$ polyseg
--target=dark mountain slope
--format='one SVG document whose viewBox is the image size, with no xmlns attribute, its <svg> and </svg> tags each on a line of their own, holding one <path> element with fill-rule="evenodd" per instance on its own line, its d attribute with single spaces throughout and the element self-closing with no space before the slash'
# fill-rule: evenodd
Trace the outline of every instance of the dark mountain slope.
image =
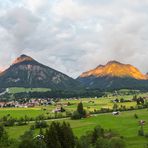
<svg viewBox="0 0 148 148">
<path fill-rule="evenodd" d="M 58 71 L 55 70 L 42 64 L 41 64 L 32 58 L 26 55 L 22 55 L 18 58 L 17 58 L 9 68 L 0 74 L 0 87 L 37 87 L 50 88 L 56 90 L 65 90 L 63 89 L 69 90 L 79 88 L 80 86 L 79 82 Z"/>
</svg>

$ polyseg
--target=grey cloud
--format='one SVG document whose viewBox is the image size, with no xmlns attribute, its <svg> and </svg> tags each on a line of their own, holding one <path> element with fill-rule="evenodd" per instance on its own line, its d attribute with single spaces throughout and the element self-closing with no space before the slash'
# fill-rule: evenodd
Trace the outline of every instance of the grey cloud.
<svg viewBox="0 0 148 148">
<path fill-rule="evenodd" d="M 139 0 L 132 1 L 126 0 L 117 1 L 119 0 L 91 0 L 93 1 L 85 0 L 64 0 L 50 1 L 46 0 L 44 1 L 40 0 L 34 1 L 24 0 L 18 1 L 13 4 L 11 0 L 7 3 L 3 1 L 0 5 L 1 10 L 0 11 L 0 56 L 0 67 L 7 67 L 15 57 L 23 53 L 28 54 L 34 58 L 47 65 L 71 76 L 76 77 L 82 72 L 95 67 L 100 64 L 104 64 L 109 60 L 118 60 L 125 63 L 130 63 L 137 67 L 144 72 L 148 72 L 147 56 L 148 58 L 148 28 L 147 30 L 148 21 L 147 17 L 148 11 L 146 8 L 148 4 L 146 0 L 142 2 Z M 6 51 L 8 55 L 5 55 Z"/>
<path fill-rule="evenodd" d="M 4 16 L 0 18 L 0 23 L 1 27 L 2 27 L 7 31 L 9 35 L 13 37 L 13 43 L 12 45 L 15 51 L 19 51 L 18 52 L 19 55 L 23 50 L 27 48 L 27 45 L 26 47 L 28 39 L 36 30 L 38 25 L 39 19 L 38 17 L 33 15 L 30 11 L 25 9 L 26 8 L 12 8 L 14 9 L 9 10 Z"/>
</svg>

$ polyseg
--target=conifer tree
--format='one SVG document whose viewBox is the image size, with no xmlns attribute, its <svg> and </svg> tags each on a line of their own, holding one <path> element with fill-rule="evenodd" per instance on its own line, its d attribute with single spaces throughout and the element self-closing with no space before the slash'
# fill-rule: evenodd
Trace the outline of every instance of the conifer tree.
<svg viewBox="0 0 148 148">
<path fill-rule="evenodd" d="M 75 138 L 71 128 L 69 124 L 64 122 L 62 124 L 58 122 L 52 122 L 49 128 L 46 130 L 45 135 L 45 141 L 47 145 L 47 147 L 54 148 L 74 148 L 75 144 Z"/>
</svg>

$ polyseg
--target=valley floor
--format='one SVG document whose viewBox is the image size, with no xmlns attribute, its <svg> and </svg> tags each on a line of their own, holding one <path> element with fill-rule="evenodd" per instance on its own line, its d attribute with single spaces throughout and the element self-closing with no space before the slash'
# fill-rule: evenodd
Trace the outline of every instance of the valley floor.
<svg viewBox="0 0 148 148">
<path fill-rule="evenodd" d="M 99 125 L 106 129 L 111 129 L 116 132 L 123 136 L 126 143 L 127 148 L 144 148 L 146 144 L 147 142 L 148 144 L 148 138 L 144 137 L 138 136 L 138 130 L 140 129 L 139 122 L 141 120 L 147 121 L 146 122 L 146 124 L 144 126 L 144 132 L 147 133 L 148 133 L 148 109 L 144 109 L 140 110 L 130 111 L 123 112 L 118 116 L 114 116 L 110 113 L 104 114 L 95 115 L 95 116 L 79 120 L 73 120 L 67 119 L 59 120 L 59 122 L 63 122 L 61 121 L 66 120 L 66 122 L 69 122 L 75 134 L 75 135 L 79 137 L 83 135 L 87 132 L 91 130 L 97 125 Z M 22 135 L 27 129 L 28 131 L 29 127 L 33 124 L 31 121 L 31 123 L 25 126 L 18 126 L 8 127 L 7 130 L 10 136 L 10 137 L 18 139 L 20 135 Z M 138 115 L 138 119 L 137 119 L 133 116 L 136 114 Z M 49 119 L 48 124 L 49 124 L 53 121 L 51 121 Z M 37 134 L 39 130 L 36 130 L 36 132 Z"/>
</svg>

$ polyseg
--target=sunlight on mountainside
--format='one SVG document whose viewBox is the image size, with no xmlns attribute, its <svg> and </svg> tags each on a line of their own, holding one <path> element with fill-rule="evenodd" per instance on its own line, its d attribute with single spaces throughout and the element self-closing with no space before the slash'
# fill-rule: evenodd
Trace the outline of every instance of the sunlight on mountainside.
<svg viewBox="0 0 148 148">
<path fill-rule="evenodd" d="M 105 65 L 101 65 L 94 69 L 84 73 L 79 77 L 84 77 L 95 76 L 100 77 L 104 76 L 119 77 L 129 77 L 137 79 L 144 80 L 146 79 L 146 76 L 139 71 L 138 69 L 133 66 L 129 64 L 123 64 L 116 61 L 111 61 L 109 62 Z"/>
<path fill-rule="evenodd" d="M 34 59 L 30 57 L 25 55 L 22 55 L 16 59 L 13 63 L 14 64 L 20 63 L 26 61 L 32 61 Z"/>
</svg>

